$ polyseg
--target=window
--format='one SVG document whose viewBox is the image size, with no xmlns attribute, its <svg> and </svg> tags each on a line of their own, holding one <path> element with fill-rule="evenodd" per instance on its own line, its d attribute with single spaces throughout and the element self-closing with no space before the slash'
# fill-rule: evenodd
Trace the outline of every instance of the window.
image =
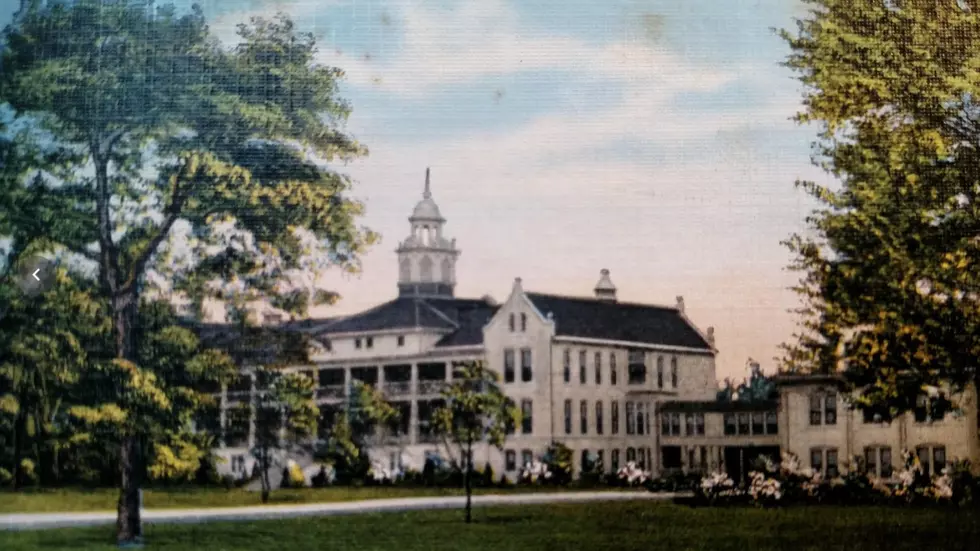
<svg viewBox="0 0 980 551">
<path fill-rule="evenodd" d="M 670 434 L 670 413 L 661 413 L 661 434 L 666 436 Z"/>
<path fill-rule="evenodd" d="M 645 353 L 641 350 L 633 350 L 628 353 L 628 384 L 644 384 L 646 381 L 646 374 Z"/>
<path fill-rule="evenodd" d="M 515 320 L 515 316 L 513 313 L 509 314 L 509 328 L 510 332 L 515 332 L 516 327 L 514 326 L 516 325 Z"/>
<path fill-rule="evenodd" d="M 360 338 L 356 338 L 354 342 L 355 346 L 355 349 L 361 349 L 362 347 L 362 342 Z"/>
<path fill-rule="evenodd" d="M 825 404 L 824 419 L 824 424 L 829 425 L 835 425 L 837 420 L 837 395 L 832 393 L 824 397 Z"/>
<path fill-rule="evenodd" d="M 521 400 L 521 412 L 522 416 L 521 420 L 522 428 L 522 434 L 528 435 L 532 433 L 533 424 L 532 419 L 533 409 L 531 400 Z"/>
<path fill-rule="evenodd" d="M 588 403 L 585 399 L 580 402 L 580 431 L 582 435 L 587 434 L 588 416 Z"/>
<path fill-rule="evenodd" d="M 532 370 L 532 352 L 530 348 L 523 348 L 521 351 L 521 378 L 522 382 L 530 382 L 532 379 L 533 368 Z"/>
<path fill-rule="evenodd" d="M 244 455 L 236 455 L 232 457 L 231 466 L 232 472 L 237 474 L 244 473 L 245 469 L 245 460 Z"/>
<path fill-rule="evenodd" d="M 626 402 L 626 435 L 634 435 L 636 431 L 634 413 L 635 411 L 633 402 Z"/>
<path fill-rule="evenodd" d="M 705 417 L 704 413 L 695 413 L 695 435 L 705 435 Z"/>
<path fill-rule="evenodd" d="M 639 448 L 637 454 L 638 458 L 637 461 L 637 465 L 641 470 L 645 470 L 646 466 L 646 450 L 643 448 Z"/>
<path fill-rule="evenodd" d="M 605 472 L 604 457 L 604 450 L 598 450 L 596 453 L 596 460 L 594 464 L 594 470 L 601 472 Z"/>
<path fill-rule="evenodd" d="M 626 459 L 627 463 L 636 461 L 636 450 L 631 447 L 626 449 Z"/>
<path fill-rule="evenodd" d="M 821 474 L 826 478 L 835 478 L 839 475 L 838 464 L 838 452 L 836 448 L 813 448 L 811 451 L 811 468 L 815 471 Z"/>
<path fill-rule="evenodd" d="M 616 357 L 614 353 L 610 353 L 609 359 L 610 375 L 610 385 L 617 385 L 617 376 Z"/>
<path fill-rule="evenodd" d="M 725 413 L 724 416 L 724 435 L 735 435 L 737 431 L 736 430 L 736 422 L 735 415 L 731 413 Z"/>
<path fill-rule="evenodd" d="M 572 405 L 571 400 L 564 400 L 564 430 L 566 435 L 570 435 L 572 432 Z"/>
<path fill-rule="evenodd" d="M 674 413 L 670 415 L 671 419 L 671 431 L 672 435 L 679 436 L 681 435 L 681 419 L 679 413 Z"/>
<path fill-rule="evenodd" d="M 869 447 L 865 449 L 865 467 L 868 474 L 874 476 L 882 478 L 888 478 L 892 476 L 891 447 Z"/>
<path fill-rule="evenodd" d="M 918 396 L 916 402 L 916 406 L 914 410 L 914 419 L 916 423 L 929 423 L 941 420 L 941 416 L 935 415 L 932 409 L 929 399 L 925 396 Z"/>
<path fill-rule="evenodd" d="M 516 452 L 513 450 L 505 450 L 505 471 L 516 471 Z"/>
<path fill-rule="evenodd" d="M 675 390 L 678 386 L 678 361 L 676 357 L 671 357 L 671 385 Z"/>
<path fill-rule="evenodd" d="M 565 349 L 563 355 L 563 377 L 565 384 L 570 383 L 570 374 L 571 354 L 569 349 Z"/>
<path fill-rule="evenodd" d="M 615 435 L 619 433 L 619 402 L 614 400 L 611 404 L 611 434 Z"/>
<path fill-rule="evenodd" d="M 529 450 L 525 449 L 521 451 L 522 464 L 526 466 L 533 462 L 533 453 Z"/>
<path fill-rule="evenodd" d="M 637 435 L 645 435 L 644 408 L 644 403 L 636 403 L 636 419 Z"/>
<path fill-rule="evenodd" d="M 589 472 L 591 469 L 591 462 L 589 459 L 589 451 L 586 449 L 582 449 L 580 456 L 580 470 L 583 472 Z"/>
<path fill-rule="evenodd" d="M 664 385 L 664 362 L 662 356 L 658 356 L 657 363 L 657 386 L 662 389 Z"/>
<path fill-rule="evenodd" d="M 681 424 L 680 413 L 663 413 L 661 423 L 662 434 L 666 436 L 681 436 Z M 685 420 L 690 422 L 688 431 L 693 430 L 693 415 L 687 414 Z"/>
<path fill-rule="evenodd" d="M 596 430 L 596 435 L 604 435 L 604 426 L 603 405 L 601 401 L 596 401 L 595 406 Z"/>
<path fill-rule="evenodd" d="M 811 395 L 809 399 L 810 403 L 810 426 L 822 425 L 821 397 L 817 395 Z"/>
<path fill-rule="evenodd" d="M 611 452 L 611 468 L 613 472 L 617 472 L 619 470 L 620 450 L 618 449 L 613 449 Z"/>
<path fill-rule="evenodd" d="M 526 332 L 527 328 L 527 316 L 525 313 L 521 313 L 520 316 L 521 332 Z"/>
<path fill-rule="evenodd" d="M 366 348 L 371 349 L 369 348 L 373 348 L 373 337 L 367 337 L 366 340 Z"/>
<path fill-rule="evenodd" d="M 696 452 L 695 448 L 691 447 L 688 450 L 688 468 L 694 468 L 696 464 Z"/>
<path fill-rule="evenodd" d="M 586 364 L 586 351 L 580 351 L 579 354 L 580 374 L 579 378 L 580 380 L 580 384 L 585 384 L 587 379 Z"/>
<path fill-rule="evenodd" d="M 946 465 L 946 451 L 944 446 L 927 446 L 921 446 L 916 448 L 916 453 L 924 474 L 928 476 L 941 474 Z"/>
<path fill-rule="evenodd" d="M 602 385 L 602 369 L 601 365 L 602 363 L 601 356 L 601 352 L 596 352 L 594 356 L 594 360 L 595 380 L 596 385 Z"/>
<path fill-rule="evenodd" d="M 762 412 L 753 412 L 751 415 L 752 430 L 752 434 L 757 435 L 764 434 L 765 422 L 765 414 Z"/>
<path fill-rule="evenodd" d="M 504 349 L 504 383 L 513 383 L 515 380 L 515 351 L 512 349 Z"/>
<path fill-rule="evenodd" d="M 837 419 L 837 397 L 836 393 L 830 393 L 826 394 L 814 394 L 810 396 L 810 425 L 814 426 L 823 425 L 836 425 Z"/>
<path fill-rule="evenodd" d="M 405 338 L 403 335 L 399 335 L 398 337 L 397 335 L 397 346 L 400 347 L 404 346 L 405 342 Z"/>
<path fill-rule="evenodd" d="M 766 434 L 774 435 L 778 433 L 778 423 L 777 412 L 773 411 L 765 412 L 766 426 Z"/>
<path fill-rule="evenodd" d="M 745 413 L 737 413 L 738 429 L 738 435 L 746 435 L 750 434 L 749 418 L 749 414 Z"/>
<path fill-rule="evenodd" d="M 685 421 L 686 435 L 690 436 L 695 434 L 694 414 L 688 412 L 685 416 Z"/>
</svg>

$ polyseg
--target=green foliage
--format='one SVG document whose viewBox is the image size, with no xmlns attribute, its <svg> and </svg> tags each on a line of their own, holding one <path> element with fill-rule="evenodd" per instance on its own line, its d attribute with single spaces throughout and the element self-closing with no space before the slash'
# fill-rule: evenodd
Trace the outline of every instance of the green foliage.
<svg viewBox="0 0 980 551">
<path fill-rule="evenodd" d="M 928 390 L 941 387 L 956 393 L 977 380 L 976 358 L 980 356 L 980 242 L 976 238 L 980 220 L 980 111 L 975 101 L 980 83 L 980 10 L 963 9 L 957 2 L 895 2 L 891 8 L 879 0 L 806 0 L 812 9 L 793 32 L 782 33 L 792 50 L 787 63 L 805 84 L 805 109 L 798 120 L 819 124 L 821 141 L 817 162 L 840 180 L 840 188 L 827 188 L 808 181 L 798 184 L 822 206 L 810 216 L 808 236 L 792 235 L 785 243 L 796 257 L 792 267 L 802 275 L 796 290 L 804 300 L 801 329 L 785 349 L 783 368 L 796 371 L 836 371 L 843 362 L 847 379 L 858 393 L 857 406 L 872 409 L 887 419 L 915 407 L 917 399 L 928 398 L 937 417 L 950 407 L 948 396 Z"/>
<path fill-rule="evenodd" d="M 571 482 L 573 465 L 573 452 L 568 446 L 558 441 L 554 441 L 549 446 L 541 460 L 545 464 L 552 475 L 547 481 L 550 483 L 558 485 L 564 485 Z"/>
<path fill-rule="evenodd" d="M 399 415 L 398 410 L 386 400 L 383 394 L 369 385 L 355 380 L 351 385 L 348 402 L 343 412 L 338 415 L 327 440 L 324 445 L 317 450 L 316 456 L 333 467 L 338 483 L 349 484 L 358 481 L 362 482 L 367 479 L 371 466 L 368 449 L 379 427 L 385 427 L 396 421 Z"/>
</svg>

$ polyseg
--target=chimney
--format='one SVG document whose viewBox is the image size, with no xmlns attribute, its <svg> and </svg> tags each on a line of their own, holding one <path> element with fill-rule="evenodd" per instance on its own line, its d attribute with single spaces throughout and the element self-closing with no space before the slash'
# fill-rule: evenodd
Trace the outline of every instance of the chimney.
<svg viewBox="0 0 980 551">
<path fill-rule="evenodd" d="M 676 306 L 677 310 L 681 313 L 685 313 L 685 307 L 684 300 L 683 296 L 677 296 L 676 299 Z"/>
<path fill-rule="evenodd" d="M 602 269 L 600 272 L 600 278 L 594 289 L 596 299 L 604 301 L 616 302 L 616 288 L 609 276 L 610 273 L 608 269 Z"/>
<path fill-rule="evenodd" d="M 708 342 L 711 346 L 715 346 L 715 328 L 713 327 L 708 327 L 706 333 L 707 338 Z"/>
</svg>

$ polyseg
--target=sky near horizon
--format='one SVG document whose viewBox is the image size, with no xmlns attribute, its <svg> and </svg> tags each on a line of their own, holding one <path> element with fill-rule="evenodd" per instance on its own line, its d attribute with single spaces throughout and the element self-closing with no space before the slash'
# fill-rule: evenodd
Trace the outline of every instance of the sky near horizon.
<svg viewBox="0 0 980 551">
<path fill-rule="evenodd" d="M 788 120 L 800 108 L 801 90 L 791 71 L 780 66 L 789 49 L 772 28 L 790 28 L 803 11 L 799 0 L 542 0 L 533 2 L 514 0 L 200 0 L 215 35 L 232 41 L 237 23 L 283 11 L 318 38 L 319 60 L 347 72 L 341 91 L 354 108 L 346 129 L 371 151 L 367 157 L 338 168 L 356 179 L 354 195 L 366 203 L 365 223 L 383 238 L 364 258 L 362 275 L 333 274 L 325 283 L 342 294 L 341 303 L 315 313 L 332 316 L 363 310 L 396 295 L 397 268 L 394 249 L 409 233 L 407 217 L 421 196 L 426 167 L 431 167 L 432 194 L 447 221 L 444 231 L 462 251 L 457 268 L 457 296 L 506 298 L 516 276 L 528 291 L 590 296 L 602 268 L 609 269 L 621 300 L 673 305 L 678 294 L 684 296 L 687 313 L 700 328 L 716 327 L 719 378 L 743 376 L 750 355 L 772 371 L 779 344 L 792 336 L 795 275 L 784 270 L 791 258 L 779 241 L 805 229 L 804 218 L 814 205 L 793 183 L 800 178 L 828 183 L 828 177 L 809 162 L 816 130 Z M 0 24 L 6 25 L 15 1 L 0 6 Z M 185 9 L 190 0 L 172 2 Z"/>
</svg>

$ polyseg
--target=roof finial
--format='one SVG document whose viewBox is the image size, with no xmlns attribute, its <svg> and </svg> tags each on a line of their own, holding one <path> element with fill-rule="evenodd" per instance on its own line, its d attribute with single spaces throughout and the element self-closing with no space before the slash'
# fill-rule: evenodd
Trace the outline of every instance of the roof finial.
<svg viewBox="0 0 980 551">
<path fill-rule="evenodd" d="M 426 172 L 425 185 L 423 197 L 424 199 L 428 199 L 431 197 L 430 186 L 430 170 L 427 166 Z"/>
</svg>

